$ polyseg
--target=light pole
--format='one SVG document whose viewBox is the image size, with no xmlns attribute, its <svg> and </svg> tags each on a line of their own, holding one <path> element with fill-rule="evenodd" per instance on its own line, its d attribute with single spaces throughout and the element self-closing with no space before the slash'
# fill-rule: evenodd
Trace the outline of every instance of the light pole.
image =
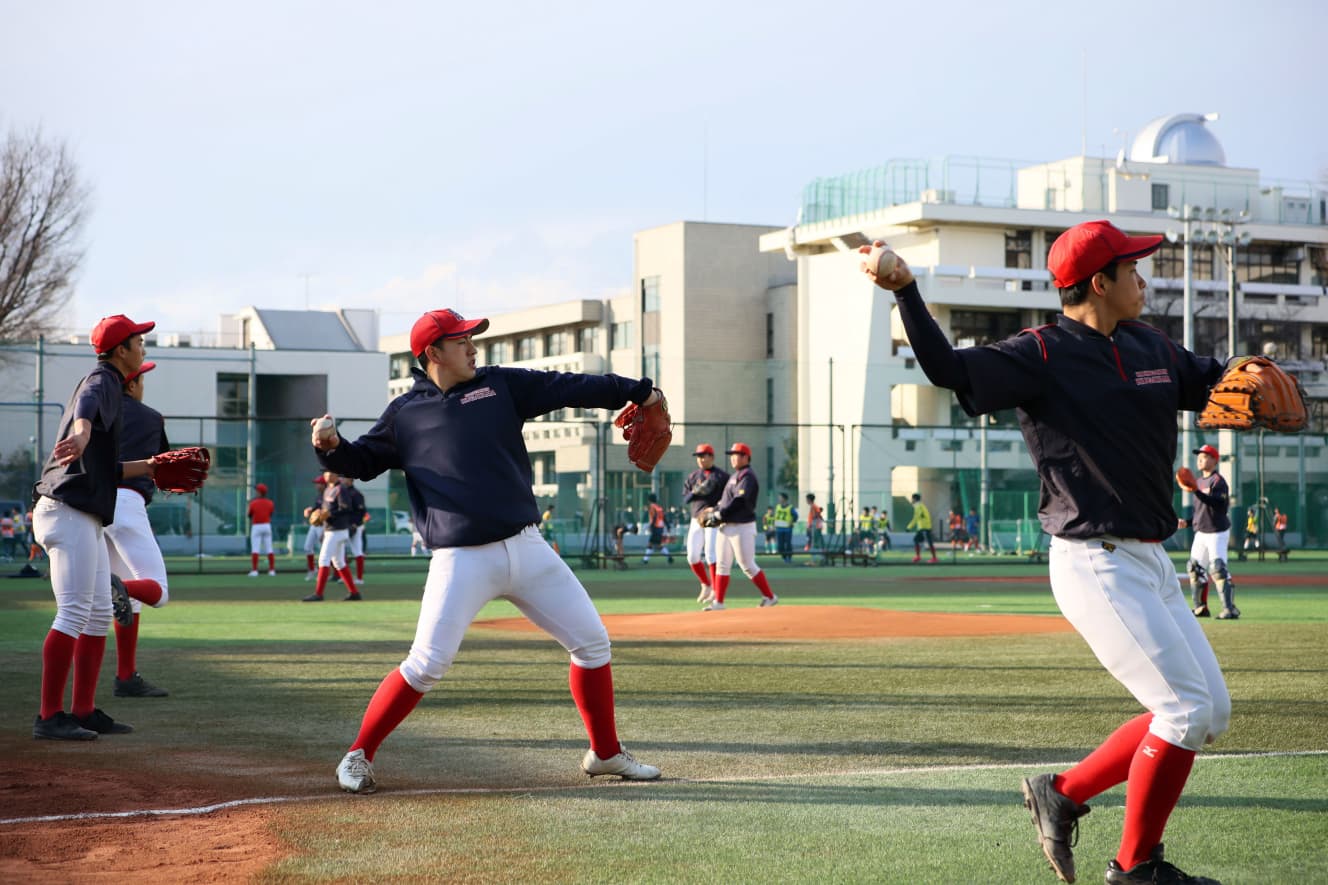
<svg viewBox="0 0 1328 885">
<path fill-rule="evenodd" d="M 1214 226 L 1216 235 L 1215 249 L 1221 245 L 1226 264 L 1228 294 L 1227 315 L 1227 358 L 1237 356 L 1238 342 L 1236 249 L 1249 243 L 1252 236 L 1246 231 L 1236 233 L 1236 227 L 1249 221 L 1249 211 L 1242 210 L 1234 215 L 1229 209 L 1222 209 Z M 1227 431 L 1222 434 L 1220 446 L 1229 453 L 1229 477 L 1231 494 L 1235 500 L 1240 500 L 1238 436 L 1235 432 Z"/>
<path fill-rule="evenodd" d="M 1194 351 L 1193 294 L 1193 243 L 1195 235 L 1195 225 L 1202 220 L 1203 209 L 1186 204 L 1179 209 L 1170 206 L 1167 214 L 1182 221 L 1183 229 L 1180 233 L 1169 229 L 1166 233 L 1167 240 L 1174 243 L 1183 237 L 1183 304 L 1182 309 L 1183 331 L 1183 346 L 1190 351 Z M 1193 447 L 1193 432 L 1190 421 L 1185 421 L 1182 432 L 1182 459 L 1187 463 Z M 1186 491 L 1182 499 L 1188 504 L 1192 504 L 1192 495 Z"/>
</svg>

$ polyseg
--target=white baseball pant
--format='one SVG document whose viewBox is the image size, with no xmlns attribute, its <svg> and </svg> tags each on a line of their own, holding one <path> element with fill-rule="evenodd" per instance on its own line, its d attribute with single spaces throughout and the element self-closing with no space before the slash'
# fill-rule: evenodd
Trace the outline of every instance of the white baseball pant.
<svg viewBox="0 0 1328 885">
<path fill-rule="evenodd" d="M 439 682 L 451 666 L 466 630 L 484 605 L 496 599 L 506 599 L 568 651 L 574 664 L 590 670 L 610 663 L 610 642 L 604 624 L 585 590 L 568 566 L 541 536 L 537 528 L 531 525 L 508 539 L 477 546 L 433 549 L 416 632 L 410 652 L 399 668 L 405 681 L 417 691 L 427 692 Z"/>
<path fill-rule="evenodd" d="M 755 553 L 756 523 L 746 523 L 730 524 L 726 523 L 718 526 L 719 540 L 718 538 L 717 574 L 726 576 L 730 574 L 735 558 L 744 574 L 751 580 L 762 571 L 756 564 Z"/>
<path fill-rule="evenodd" d="M 348 539 L 349 553 L 350 557 L 358 557 L 363 556 L 363 536 L 364 528 L 362 525 L 353 527 L 349 531 Z"/>
<path fill-rule="evenodd" d="M 686 539 L 686 554 L 688 564 L 700 563 L 703 557 L 708 564 L 714 565 L 717 561 L 718 533 L 717 527 L 702 527 L 695 518 L 689 521 L 689 527 Z"/>
<path fill-rule="evenodd" d="M 1160 543 L 1106 537 L 1082 541 L 1053 537 L 1049 549 L 1050 576 L 1053 594 L 1063 614 L 1085 640 L 1104 667 L 1153 715 L 1149 732 L 1174 745 L 1196 751 L 1219 736 L 1228 728 L 1231 709 L 1230 697 L 1217 658 L 1178 584 L 1175 567 Z"/>
<path fill-rule="evenodd" d="M 152 531 L 146 509 L 146 500 L 137 492 L 128 488 L 118 488 L 114 522 L 104 530 L 111 572 L 124 580 L 152 579 L 162 588 L 161 599 L 152 608 L 164 607 L 169 599 L 166 569 L 161 551 Z M 143 603 L 135 598 L 130 600 L 133 613 L 141 612 Z"/>
<path fill-rule="evenodd" d="M 1195 531 L 1190 554 L 1190 558 L 1196 562 L 1209 572 L 1215 571 L 1215 561 L 1220 559 L 1226 564 L 1227 558 L 1229 535 L 1229 530 L 1211 533 Z"/>
<path fill-rule="evenodd" d="M 334 566 L 338 571 L 346 566 L 346 549 L 348 541 L 349 529 L 325 529 L 321 549 L 319 555 L 319 567 Z"/>
<path fill-rule="evenodd" d="M 273 554 L 272 533 L 272 527 L 270 523 L 256 523 L 251 526 L 251 553 L 262 554 Z"/>
<path fill-rule="evenodd" d="M 50 564 L 50 577 L 57 607 L 52 629 L 69 636 L 106 636 L 110 629 L 112 614 L 109 559 L 101 519 L 43 495 L 33 511 L 34 539 L 46 550 Z"/>
<path fill-rule="evenodd" d="M 324 528 L 321 524 L 316 526 L 312 525 L 308 528 L 304 545 L 304 552 L 309 555 L 315 555 L 320 551 L 324 534 Z"/>
</svg>

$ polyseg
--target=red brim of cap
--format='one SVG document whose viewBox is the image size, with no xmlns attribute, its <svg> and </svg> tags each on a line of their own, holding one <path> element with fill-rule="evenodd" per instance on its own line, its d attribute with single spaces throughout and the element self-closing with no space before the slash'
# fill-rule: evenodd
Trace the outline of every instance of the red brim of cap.
<svg viewBox="0 0 1328 885">
<path fill-rule="evenodd" d="M 156 365 L 154 362 L 146 361 L 141 365 L 139 369 L 125 378 L 124 383 L 127 384 L 141 376 L 155 369 Z"/>
<path fill-rule="evenodd" d="M 1162 235 L 1147 235 L 1143 236 L 1126 236 L 1112 258 L 1102 263 L 1104 268 L 1109 261 L 1124 261 L 1139 260 L 1152 254 L 1158 250 L 1166 238 Z M 1053 279 L 1053 286 L 1057 288 L 1070 288 L 1097 272 L 1100 268 L 1088 271 L 1078 270 L 1085 275 L 1072 280 Z"/>
</svg>

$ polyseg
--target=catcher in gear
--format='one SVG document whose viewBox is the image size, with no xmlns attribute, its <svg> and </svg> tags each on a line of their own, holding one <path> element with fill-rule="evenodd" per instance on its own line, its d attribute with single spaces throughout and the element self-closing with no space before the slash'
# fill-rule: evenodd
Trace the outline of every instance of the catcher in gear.
<svg viewBox="0 0 1328 885">
<path fill-rule="evenodd" d="M 1225 620 L 1239 618 L 1240 612 L 1234 602 L 1235 585 L 1228 569 L 1227 560 L 1230 529 L 1228 484 L 1217 471 L 1219 452 L 1212 444 L 1193 450 L 1201 476 L 1197 477 L 1188 467 L 1181 467 L 1176 474 L 1178 486 L 1194 495 L 1195 501 L 1192 520 L 1178 520 L 1179 528 L 1191 527 L 1194 535 L 1187 567 L 1192 593 L 1192 609 L 1195 617 L 1209 617 L 1208 596 L 1210 578 L 1216 584 L 1223 606 L 1217 618 Z"/>
</svg>

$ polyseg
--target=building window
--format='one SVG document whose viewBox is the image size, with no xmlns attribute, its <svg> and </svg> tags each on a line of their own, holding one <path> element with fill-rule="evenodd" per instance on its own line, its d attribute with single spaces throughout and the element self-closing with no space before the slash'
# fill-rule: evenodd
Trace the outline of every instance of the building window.
<svg viewBox="0 0 1328 885">
<path fill-rule="evenodd" d="M 573 333 L 569 330 L 548 333 L 545 337 L 545 356 L 559 356 L 572 353 L 574 344 Z"/>
<path fill-rule="evenodd" d="M 419 364 L 411 356 L 405 355 L 397 355 L 392 360 L 390 377 L 394 379 L 410 378 L 412 368 Z"/>
<path fill-rule="evenodd" d="M 659 350 L 657 346 L 648 346 L 643 349 L 643 356 L 642 360 L 643 368 L 643 376 L 653 379 L 658 386 L 660 377 L 661 367 Z"/>
<path fill-rule="evenodd" d="M 1003 340 L 1017 333 L 1023 328 L 1018 311 L 988 311 L 952 310 L 950 334 L 956 346 L 962 347 L 983 345 Z"/>
<path fill-rule="evenodd" d="M 1164 211 L 1168 209 L 1170 205 L 1169 196 L 1169 185 L 1164 183 L 1153 183 L 1151 186 L 1151 208 L 1156 211 Z"/>
<path fill-rule="evenodd" d="M 1042 266 L 1047 268 L 1048 264 L 1046 259 L 1051 249 L 1055 242 L 1064 231 L 1056 230 L 1047 230 L 1043 232 L 1044 254 L 1044 259 Z"/>
<path fill-rule="evenodd" d="M 218 373 L 216 377 L 216 414 L 218 418 L 242 418 L 248 416 L 248 375 L 240 374 Z"/>
<path fill-rule="evenodd" d="M 1184 280 L 1184 245 L 1164 242 L 1152 258 L 1152 273 L 1155 278 Z M 1215 250 L 1207 246 L 1193 246 L 1192 251 L 1192 280 L 1215 280 Z"/>
<path fill-rule="evenodd" d="M 630 348 L 633 346 L 632 335 L 632 323 L 628 321 L 611 324 L 610 330 L 610 349 L 613 350 Z"/>
<path fill-rule="evenodd" d="M 593 353 L 597 352 L 596 341 L 597 343 L 597 329 L 594 327 L 584 327 L 577 332 L 578 342 L 577 351 L 581 353 Z"/>
<path fill-rule="evenodd" d="M 532 360 L 536 358 L 536 339 L 533 335 L 517 339 L 516 346 L 516 361 L 522 361 Z"/>
<path fill-rule="evenodd" d="M 1033 234 L 1031 229 L 1007 231 L 1005 235 L 1005 268 L 1028 270 L 1032 268 Z M 1022 280 L 1020 286 L 1021 290 L 1032 290 L 1032 281 Z"/>
<path fill-rule="evenodd" d="M 766 423 L 771 425 L 774 421 L 775 402 L 774 389 L 774 378 L 768 378 L 766 381 Z"/>
<path fill-rule="evenodd" d="M 773 313 L 766 313 L 766 357 L 770 358 L 774 357 L 775 343 L 775 325 Z"/>
<path fill-rule="evenodd" d="M 511 344 L 507 341 L 494 341 L 486 344 L 486 356 L 485 361 L 487 365 L 499 365 L 510 361 L 511 357 Z"/>
<path fill-rule="evenodd" d="M 1303 255 L 1302 246 L 1282 243 L 1255 243 L 1236 250 L 1237 280 L 1245 282 L 1298 283 L 1300 264 Z"/>
<path fill-rule="evenodd" d="M 641 283 L 642 313 L 648 313 L 660 311 L 659 275 L 642 278 Z"/>
</svg>

